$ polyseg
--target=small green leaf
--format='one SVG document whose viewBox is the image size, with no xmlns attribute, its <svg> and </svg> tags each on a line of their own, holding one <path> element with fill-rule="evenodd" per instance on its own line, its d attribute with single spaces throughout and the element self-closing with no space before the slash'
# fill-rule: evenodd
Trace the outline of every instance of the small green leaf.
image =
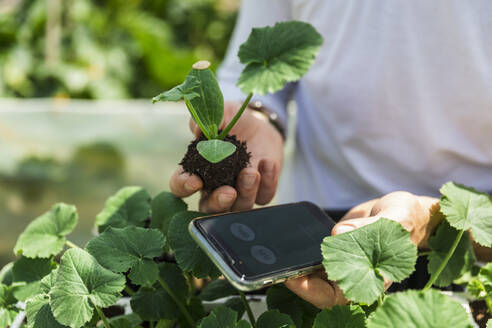
<svg viewBox="0 0 492 328">
<path fill-rule="evenodd" d="M 51 290 L 51 288 L 55 285 L 58 271 L 58 268 L 53 270 L 49 274 L 42 278 L 40 284 L 40 292 L 43 293 L 48 294 Z"/>
<path fill-rule="evenodd" d="M 158 274 L 158 266 L 152 259 L 161 255 L 165 244 L 165 238 L 159 230 L 155 229 L 147 229 L 139 227 L 128 227 L 121 229 L 110 227 L 99 236 L 89 241 L 86 247 L 87 251 L 96 258 L 101 265 L 114 272 L 121 273 L 128 271 L 130 269 L 129 277 L 134 284 L 150 286 L 157 280 Z"/>
<path fill-rule="evenodd" d="M 237 312 L 238 316 L 238 318 L 242 318 L 246 310 L 243 302 L 241 298 L 239 297 L 234 297 L 227 299 L 223 306 L 225 306 Z"/>
<path fill-rule="evenodd" d="M 12 270 L 14 282 L 23 284 L 14 288 L 14 296 L 21 301 L 25 301 L 41 292 L 41 280 L 51 272 L 54 267 L 54 265 L 50 259 L 41 259 L 43 258 L 33 259 L 22 257 L 14 263 Z"/>
<path fill-rule="evenodd" d="M 179 101 L 186 97 L 190 100 L 196 97 L 199 97 L 199 94 L 197 92 L 201 82 L 194 76 L 189 74 L 183 83 L 169 90 L 164 92 L 157 96 L 152 99 L 153 103 L 160 101 Z"/>
<path fill-rule="evenodd" d="M 245 94 L 256 93 L 260 94 L 273 93 L 283 88 L 286 83 L 299 80 L 310 68 L 323 41 L 322 37 L 313 26 L 308 23 L 297 21 L 278 22 L 272 27 L 254 28 L 246 42 L 241 45 L 238 53 L 241 63 L 246 65 L 239 78 L 238 85 Z"/>
<path fill-rule="evenodd" d="M 121 296 L 120 292 L 123 290 L 126 282 L 123 275 L 114 273 L 101 266 L 94 257 L 82 249 L 73 248 L 66 251 L 62 258 L 59 266 L 55 284 L 49 293 L 50 301 L 50 305 L 54 316 L 59 323 L 75 328 L 81 327 L 92 318 L 94 310 L 94 305 L 104 308 L 116 303 Z"/>
<path fill-rule="evenodd" d="M 159 283 L 155 283 L 152 288 L 144 287 L 140 288 L 131 298 L 131 306 L 134 312 L 138 314 L 143 320 L 152 321 L 156 321 L 162 319 L 175 319 L 179 316 L 180 310 L 171 296 L 161 287 Z M 185 279 L 180 269 L 175 264 L 167 263 L 162 263 L 159 267 L 159 275 L 171 289 L 174 294 L 184 303 L 188 295 L 188 287 Z"/>
<path fill-rule="evenodd" d="M 99 232 L 102 232 L 110 226 L 118 228 L 123 228 L 129 226 L 138 226 L 142 227 L 150 212 L 150 202 L 151 198 L 147 191 L 140 187 L 124 187 L 107 200 L 104 208 L 96 217 L 96 225 L 99 229 Z"/>
<path fill-rule="evenodd" d="M 67 327 L 57 322 L 53 315 L 49 302 L 49 297 L 45 294 L 39 294 L 27 301 L 26 306 L 26 313 L 28 325 L 29 328 L 60 328 Z"/>
<path fill-rule="evenodd" d="M 237 314 L 235 311 L 223 306 L 219 306 L 213 310 L 207 317 L 203 318 L 198 327 L 199 328 L 251 328 L 251 325 L 247 321 L 243 320 L 238 321 Z M 269 328 L 275 328 L 273 325 Z"/>
<path fill-rule="evenodd" d="M 487 323 L 487 324 L 486 328 L 492 328 L 492 319 L 489 319 Z"/>
<path fill-rule="evenodd" d="M 221 275 L 220 271 L 216 267 L 189 234 L 188 230 L 188 226 L 191 220 L 204 214 L 197 212 L 182 212 L 175 215 L 171 221 L 168 232 L 169 243 L 174 251 L 178 265 L 183 271 L 187 272 L 191 271 L 195 277 L 200 278 L 210 277 L 213 279 Z"/>
<path fill-rule="evenodd" d="M 151 228 L 156 228 L 161 230 L 163 234 L 167 237 L 168 228 L 170 221 L 174 215 L 182 211 L 186 211 L 188 206 L 182 199 L 177 197 L 170 192 L 162 192 L 153 199 L 151 204 L 152 210 L 152 219 L 150 225 Z"/>
<path fill-rule="evenodd" d="M 269 310 L 260 315 L 258 319 L 256 324 L 256 328 L 296 328 L 295 324 L 290 317 L 286 314 L 281 313 L 277 310 Z"/>
<path fill-rule="evenodd" d="M 297 328 L 311 328 L 313 324 L 315 317 L 319 313 L 319 309 L 299 297 L 283 285 L 276 285 L 269 288 L 267 292 L 267 304 L 269 310 L 277 309 L 282 313 L 290 315 Z"/>
<path fill-rule="evenodd" d="M 19 312 L 19 310 L 16 306 L 17 300 L 13 294 L 13 287 L 0 284 L 0 327 L 6 327 L 10 325 L 13 321 Z"/>
<path fill-rule="evenodd" d="M 470 322 L 469 318 L 463 307 L 457 302 L 436 290 L 429 289 L 428 291 L 422 292 L 411 290 L 403 292 L 391 294 L 385 298 L 383 305 L 378 308 L 368 319 L 368 328 L 381 328 L 394 327 L 417 328 L 442 328 L 457 327 L 455 328 L 473 327 Z"/>
<path fill-rule="evenodd" d="M 440 274 L 438 278 L 434 283 L 435 286 L 443 287 L 451 285 L 455 279 L 459 278 L 464 272 L 471 269 L 475 261 L 475 258 L 469 235 L 464 233 L 455 251 L 444 269 Z M 444 220 L 438 228 L 435 235 L 429 239 L 429 246 L 432 251 L 428 258 L 428 270 L 431 275 L 435 273 L 448 253 L 459 232 L 446 221 Z"/>
<path fill-rule="evenodd" d="M 492 301 L 492 263 L 488 263 L 480 269 L 479 273 L 476 278 L 469 282 L 468 287 L 468 291 L 474 296 L 480 299 L 488 298 Z"/>
<path fill-rule="evenodd" d="M 213 281 L 212 281 L 205 286 L 199 296 L 201 300 L 208 301 L 212 301 L 217 299 L 226 297 L 234 295 L 238 295 L 238 291 L 225 279 L 218 279 Z"/>
<path fill-rule="evenodd" d="M 111 328 L 135 328 L 139 327 L 140 324 L 143 323 L 142 319 L 136 314 L 135 313 L 131 313 L 131 314 L 122 315 L 111 318 L 108 320 L 110 324 Z M 104 327 L 103 323 L 97 326 L 100 327 Z"/>
<path fill-rule="evenodd" d="M 440 203 L 441 212 L 445 215 L 450 225 L 459 230 L 471 230 L 474 240 L 481 245 L 487 247 L 492 247 L 492 200 L 489 194 L 479 192 L 472 188 L 452 182 L 448 182 L 441 187 L 440 191 L 442 195 Z"/>
<path fill-rule="evenodd" d="M 200 155 L 207 160 L 212 163 L 217 163 L 223 160 L 233 154 L 236 150 L 236 146 L 229 142 L 217 139 L 213 139 L 211 140 L 207 140 L 199 142 L 196 147 Z"/>
<path fill-rule="evenodd" d="M 314 323 L 313 328 L 362 328 L 366 327 L 366 317 L 364 312 L 360 306 L 356 305 L 350 305 L 340 306 L 336 305 L 330 309 L 326 308 L 317 315 Z"/>
<path fill-rule="evenodd" d="M 190 299 L 185 306 L 193 319 L 196 322 L 200 321 L 204 316 L 205 318 L 205 312 L 202 303 L 200 299 L 196 297 L 191 297 Z M 178 321 L 178 326 L 181 328 L 196 328 L 196 324 L 192 326 L 190 326 L 190 324 L 186 319 L 182 312 L 179 312 Z"/>
<path fill-rule="evenodd" d="M 65 236 L 71 233 L 78 221 L 78 217 L 75 206 L 69 205 L 62 203 L 57 203 L 49 211 L 37 218 L 28 225 L 24 231 L 19 237 L 13 251 L 17 254 L 21 254 L 26 257 L 33 258 L 39 257 L 46 258 L 59 253 L 63 248 L 66 240 Z"/>
<path fill-rule="evenodd" d="M 404 229 L 398 222 L 382 218 L 373 223 L 350 232 L 325 238 L 322 243 L 323 265 L 330 279 L 336 281 L 348 299 L 362 303 L 371 304 L 384 292 L 384 277 L 395 282 L 400 282 L 412 273 L 417 259 L 417 248 L 411 241 L 409 232 Z"/>
<path fill-rule="evenodd" d="M 10 262 L 4 266 L 0 271 L 0 284 L 3 284 L 8 286 L 12 284 L 13 282 L 13 276 L 12 269 L 14 262 Z"/>
</svg>

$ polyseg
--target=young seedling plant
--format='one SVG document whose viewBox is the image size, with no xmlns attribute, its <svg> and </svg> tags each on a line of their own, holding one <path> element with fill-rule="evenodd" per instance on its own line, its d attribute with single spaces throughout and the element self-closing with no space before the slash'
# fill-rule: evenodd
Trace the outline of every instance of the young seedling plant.
<svg viewBox="0 0 492 328">
<path fill-rule="evenodd" d="M 181 163 L 185 171 L 199 175 L 203 181 L 205 190 L 211 190 L 223 184 L 234 185 L 238 174 L 242 168 L 246 167 L 249 161 L 249 154 L 246 149 L 246 145 L 228 134 L 241 117 L 254 94 L 262 95 L 275 92 L 283 88 L 286 83 L 299 80 L 310 68 L 321 45 L 323 40 L 320 34 L 308 23 L 295 21 L 277 23 L 272 27 L 254 28 L 246 42 L 240 46 L 238 54 L 239 60 L 245 66 L 239 77 L 237 85 L 247 96 L 232 120 L 220 131 L 224 113 L 224 99 L 217 81 L 208 61 L 200 61 L 194 64 L 183 83 L 153 98 L 153 102 L 162 101 L 184 101 L 189 112 L 204 136 L 189 145 L 188 152 Z M 197 151 L 199 156 L 193 156 Z M 206 161 L 200 160 L 200 156 Z"/>
</svg>

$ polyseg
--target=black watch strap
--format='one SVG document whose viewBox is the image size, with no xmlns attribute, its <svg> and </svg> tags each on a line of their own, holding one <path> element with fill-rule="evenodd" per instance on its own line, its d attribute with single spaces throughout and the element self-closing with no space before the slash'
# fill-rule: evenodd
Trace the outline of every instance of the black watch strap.
<svg viewBox="0 0 492 328">
<path fill-rule="evenodd" d="M 275 129 L 280 133 L 284 141 L 286 140 L 286 131 L 285 127 L 283 123 L 280 119 L 277 113 L 274 112 L 270 110 L 266 107 L 264 107 L 260 101 L 255 101 L 248 104 L 248 108 L 261 113 L 265 115 L 267 118 L 270 124 L 272 124 Z"/>
</svg>

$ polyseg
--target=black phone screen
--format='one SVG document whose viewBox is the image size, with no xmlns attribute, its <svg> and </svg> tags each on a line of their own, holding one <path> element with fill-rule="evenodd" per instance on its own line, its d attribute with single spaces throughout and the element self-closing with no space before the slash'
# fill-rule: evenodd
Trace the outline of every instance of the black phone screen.
<svg viewBox="0 0 492 328">
<path fill-rule="evenodd" d="M 317 206 L 308 202 L 301 202 L 241 212 L 225 214 L 196 220 L 195 225 L 222 256 L 225 260 L 237 274 L 245 279 L 256 279 L 279 272 L 320 264 L 322 260 L 320 245 L 324 237 L 329 236 L 334 225 L 334 221 Z"/>
</svg>

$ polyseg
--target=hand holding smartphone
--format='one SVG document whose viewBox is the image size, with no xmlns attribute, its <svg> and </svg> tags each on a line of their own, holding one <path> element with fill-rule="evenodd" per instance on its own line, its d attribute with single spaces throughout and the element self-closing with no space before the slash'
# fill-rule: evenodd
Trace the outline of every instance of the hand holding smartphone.
<svg viewBox="0 0 492 328">
<path fill-rule="evenodd" d="M 289 279 L 309 274 L 317 270 L 321 267 L 322 256 L 320 246 L 324 237 L 331 235 L 331 231 L 335 223 L 326 213 L 313 203 L 307 202 L 300 202 L 245 211 L 219 214 L 198 218 L 190 222 L 189 229 L 192 236 L 230 282 L 237 288 L 244 291 L 254 290 Z"/>
</svg>

